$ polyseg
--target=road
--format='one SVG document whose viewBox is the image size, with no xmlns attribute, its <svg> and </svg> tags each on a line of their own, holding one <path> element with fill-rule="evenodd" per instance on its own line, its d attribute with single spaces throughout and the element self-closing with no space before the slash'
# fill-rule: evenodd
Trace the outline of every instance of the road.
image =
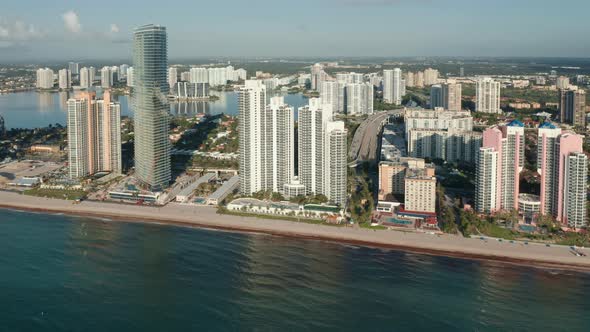
<svg viewBox="0 0 590 332">
<path fill-rule="evenodd" d="M 384 123 L 389 116 L 393 115 L 397 115 L 399 116 L 403 114 L 403 109 L 397 109 L 374 114 L 361 123 L 355 133 L 349 152 L 349 159 L 355 160 L 350 164 L 355 164 L 366 161 L 375 162 L 378 158 L 378 151 L 381 130 Z"/>
</svg>

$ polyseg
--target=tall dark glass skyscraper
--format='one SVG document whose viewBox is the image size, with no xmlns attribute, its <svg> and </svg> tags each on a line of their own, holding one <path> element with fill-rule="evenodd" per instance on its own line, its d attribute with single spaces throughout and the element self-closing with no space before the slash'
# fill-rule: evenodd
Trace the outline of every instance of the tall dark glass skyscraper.
<svg viewBox="0 0 590 332">
<path fill-rule="evenodd" d="M 134 75 L 134 84 L 132 98 L 134 111 L 135 153 L 135 176 L 147 187 L 155 191 L 160 190 L 168 186 L 171 179 L 170 152 L 170 144 L 168 139 L 169 123 L 169 108 L 167 97 L 169 90 L 167 79 L 167 35 L 165 27 L 156 25 L 145 25 L 134 29 L 133 61 Z"/>
</svg>

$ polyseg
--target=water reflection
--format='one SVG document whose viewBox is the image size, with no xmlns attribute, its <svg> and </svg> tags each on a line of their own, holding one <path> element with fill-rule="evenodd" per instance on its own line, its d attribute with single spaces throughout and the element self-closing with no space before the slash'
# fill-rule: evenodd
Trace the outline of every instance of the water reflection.
<svg viewBox="0 0 590 332">
<path fill-rule="evenodd" d="M 52 109 L 53 103 L 53 94 L 49 92 L 39 92 L 38 95 L 38 108 L 40 112 L 44 112 L 49 111 Z"/>
<path fill-rule="evenodd" d="M 174 116 L 193 116 L 199 114 L 210 114 L 210 106 L 209 102 L 205 101 L 181 101 L 179 102 L 174 102 L 170 104 L 170 114 Z"/>
</svg>

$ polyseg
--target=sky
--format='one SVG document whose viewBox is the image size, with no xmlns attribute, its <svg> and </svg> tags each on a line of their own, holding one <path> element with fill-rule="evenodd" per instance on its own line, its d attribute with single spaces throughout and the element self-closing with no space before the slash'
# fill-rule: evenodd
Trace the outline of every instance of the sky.
<svg viewBox="0 0 590 332">
<path fill-rule="evenodd" d="M 590 1 L 584 0 L 304 0 L 291 1 L 281 0 L 175 0 L 171 1 L 153 0 L 3 0 L 0 6 L 0 61 L 25 61 L 107 59 L 131 59 L 132 28 L 149 23 L 167 26 L 170 60 L 209 57 L 352 57 L 365 56 L 388 57 L 425 56 L 506 57 L 510 56 L 537 57 L 590 57 Z"/>
</svg>

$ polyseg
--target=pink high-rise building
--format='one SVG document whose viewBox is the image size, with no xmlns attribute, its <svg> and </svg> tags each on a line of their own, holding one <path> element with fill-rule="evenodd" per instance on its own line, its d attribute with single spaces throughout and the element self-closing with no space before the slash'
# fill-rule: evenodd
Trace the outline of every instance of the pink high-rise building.
<svg viewBox="0 0 590 332">
<path fill-rule="evenodd" d="M 504 126 L 496 126 L 483 131 L 483 143 L 477 159 L 475 209 L 482 213 L 491 213 L 502 210 L 518 210 L 519 178 L 524 165 L 524 125 L 517 119 Z"/>
<path fill-rule="evenodd" d="M 541 204 L 540 213 L 547 215 L 552 215 L 566 227 L 577 229 L 587 224 L 586 217 L 586 198 L 587 158 L 583 151 L 583 137 L 574 133 L 566 132 L 562 134 L 561 129 L 550 123 L 545 123 L 539 126 L 537 159 L 538 171 L 541 177 Z"/>
<path fill-rule="evenodd" d="M 557 209 L 555 217 L 559 221 L 574 228 L 578 228 L 586 224 L 586 210 L 585 203 L 587 171 L 587 159 L 583 152 L 583 136 L 568 132 L 561 135 L 557 141 L 558 173 L 558 190 Z M 581 196 L 584 202 L 579 202 Z M 578 207 L 583 204 L 582 210 Z"/>
</svg>

